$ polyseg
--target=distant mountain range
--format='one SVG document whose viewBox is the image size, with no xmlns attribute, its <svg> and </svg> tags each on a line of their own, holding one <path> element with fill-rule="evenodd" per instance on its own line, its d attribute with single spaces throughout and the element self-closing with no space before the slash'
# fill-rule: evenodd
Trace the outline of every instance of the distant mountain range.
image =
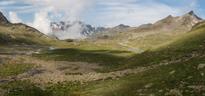
<svg viewBox="0 0 205 96">
<path fill-rule="evenodd" d="M 137 28 L 136 27 L 136 31 L 141 31 L 156 30 L 171 31 L 187 31 L 191 30 L 192 27 L 196 24 L 202 21 L 203 21 L 203 19 L 199 17 L 192 11 L 188 12 L 188 13 L 181 16 L 173 17 L 175 16 L 170 15 L 163 19 L 156 22 L 157 23 L 151 24 L 146 24 L 142 25 Z"/>
<path fill-rule="evenodd" d="M 130 30 L 137 32 L 142 32 L 151 30 L 162 31 L 181 31 L 183 32 L 188 31 L 196 24 L 202 21 L 203 19 L 198 16 L 192 11 L 191 11 L 186 14 L 181 16 L 179 16 L 175 17 L 170 15 L 167 17 L 161 20 L 160 20 L 153 24 L 144 24 L 138 27 L 131 27 L 127 25 L 121 24 L 115 27 L 108 28 L 102 27 L 93 27 L 93 26 L 80 21 L 70 22 L 60 21 L 62 22 L 51 22 L 50 26 L 52 30 L 52 33 L 49 35 L 60 39 L 74 39 L 72 38 L 68 38 L 71 36 L 66 37 L 65 35 L 72 35 L 67 33 L 72 33 L 72 31 L 79 32 L 78 33 L 77 37 L 88 38 L 104 36 L 104 34 L 114 34 L 117 32 L 131 31 Z M 79 29 L 76 31 L 75 27 L 76 28 Z"/>
<path fill-rule="evenodd" d="M 79 21 L 69 22 L 62 21 L 60 22 L 51 22 L 50 26 L 52 31 L 50 35 L 59 39 L 71 39 L 69 38 L 63 38 L 65 37 L 61 35 L 65 35 L 70 32 L 73 31 L 78 32 L 79 34 L 78 38 L 79 37 L 86 38 L 92 36 L 93 34 L 100 33 L 108 31 L 116 31 L 124 29 L 131 27 L 130 26 L 122 24 L 121 24 L 117 26 L 112 28 L 98 27 L 93 27 L 92 25 L 84 23 L 84 22 Z M 76 31 L 76 27 L 78 30 Z M 69 35 L 68 37 L 70 37 Z"/>
<path fill-rule="evenodd" d="M 49 36 L 52 37 L 62 40 L 71 39 L 78 39 L 92 38 L 96 38 L 112 37 L 116 35 L 117 33 L 122 32 L 126 32 L 129 36 L 129 33 L 138 32 L 144 32 L 155 31 L 160 32 L 158 31 L 169 32 L 186 32 L 190 30 L 196 24 L 204 20 L 198 16 L 192 11 L 189 12 L 181 16 L 177 16 L 175 17 L 170 15 L 163 19 L 156 22 L 157 23 L 149 24 L 144 24 L 140 26 L 136 27 L 131 27 L 127 25 L 121 24 L 117 26 L 108 28 L 102 27 L 95 27 L 93 26 L 80 21 L 68 22 L 70 21 L 52 22 L 51 21 L 50 25 L 52 32 L 50 32 Z M 1 12 L 0 14 L 0 24 L 3 25 L 12 25 L 3 14 Z M 18 23 L 20 24 L 13 24 L 13 25 L 18 26 L 27 26 L 26 28 L 29 28 L 29 30 L 38 31 L 34 28 L 30 27 L 24 24 Z M 40 34 L 43 35 L 45 34 Z"/>
</svg>

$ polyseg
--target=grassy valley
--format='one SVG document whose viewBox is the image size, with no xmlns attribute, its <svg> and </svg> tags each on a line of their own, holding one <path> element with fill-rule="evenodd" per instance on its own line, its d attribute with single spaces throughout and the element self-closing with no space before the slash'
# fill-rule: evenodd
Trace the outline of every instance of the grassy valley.
<svg viewBox="0 0 205 96">
<path fill-rule="evenodd" d="M 198 23 L 189 30 L 182 30 L 175 26 L 177 30 L 162 30 L 158 27 L 162 24 L 158 22 L 152 25 L 151 29 L 144 29 L 138 28 L 127 31 L 127 33 L 123 32 L 116 33 L 113 37 L 89 39 L 83 40 L 78 40 L 70 42 L 62 41 L 51 38 L 24 24 L 15 24 L 1 25 L 0 28 L 0 70 L 0 96 L 201 96 L 205 95 L 205 79 L 204 75 L 205 61 L 205 22 Z M 172 17 L 167 17 L 163 23 L 162 21 L 163 28 L 167 29 L 167 23 Z M 180 23 L 184 24 L 183 19 Z"/>
</svg>

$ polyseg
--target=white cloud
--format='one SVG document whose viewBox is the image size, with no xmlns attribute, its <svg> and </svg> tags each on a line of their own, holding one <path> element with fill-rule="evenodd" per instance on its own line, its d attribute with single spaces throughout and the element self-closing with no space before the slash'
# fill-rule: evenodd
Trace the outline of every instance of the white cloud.
<svg viewBox="0 0 205 96">
<path fill-rule="evenodd" d="M 67 21 L 75 21 L 80 19 L 81 15 L 86 8 L 92 3 L 92 0 L 60 0 L 60 3 L 59 0 L 28 0 L 24 2 L 34 5 L 34 7 L 39 8 L 40 12 L 36 12 L 35 15 L 34 21 L 30 23 L 30 25 L 36 28 L 42 32 L 46 34 L 49 34 L 50 30 L 50 24 L 52 18 L 53 20 L 53 17 L 62 17 L 58 19 L 60 20 Z M 77 38 L 81 37 L 80 31 L 81 29 L 80 25 L 75 25 L 73 26 L 65 32 L 58 34 L 59 38 L 67 39 L 68 38 Z M 59 16 L 59 14 L 64 14 L 63 16 Z"/>
<path fill-rule="evenodd" d="M 34 17 L 34 21 L 31 23 L 29 23 L 27 24 L 37 29 L 45 34 L 49 34 L 50 32 L 50 21 L 48 15 L 48 13 L 43 11 L 39 11 L 41 12 L 37 12 Z"/>
<path fill-rule="evenodd" d="M 75 19 L 79 19 L 81 14 L 89 5 L 91 5 L 93 0 L 59 0 L 61 1 L 57 0 L 26 0 L 28 1 L 24 1 L 31 4 L 34 6 L 38 6 L 41 10 L 42 8 L 46 11 L 44 12 L 58 13 L 56 14 L 63 13 L 65 14 L 65 17 L 62 19 L 71 19 L 71 20 Z"/>
<path fill-rule="evenodd" d="M 9 12 L 9 18 L 12 23 L 19 23 L 23 21 L 18 17 L 18 16 L 16 12 Z"/>
<path fill-rule="evenodd" d="M 80 39 L 82 39 L 86 37 L 81 34 L 81 33 L 83 29 L 83 28 L 80 24 L 76 23 L 71 26 L 70 27 L 68 30 L 62 32 L 58 32 L 54 33 L 56 37 L 57 36 L 60 40 L 69 39 L 67 38 L 72 39 L 77 39 L 75 38 Z"/>
</svg>

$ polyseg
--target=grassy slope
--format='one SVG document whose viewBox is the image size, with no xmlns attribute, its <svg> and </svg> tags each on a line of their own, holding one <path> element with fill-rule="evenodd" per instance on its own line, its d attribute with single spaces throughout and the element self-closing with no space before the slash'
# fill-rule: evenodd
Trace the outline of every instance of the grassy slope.
<svg viewBox="0 0 205 96">
<path fill-rule="evenodd" d="M 154 94 L 158 96 L 163 96 L 165 95 L 176 96 L 172 94 L 182 94 L 186 96 L 203 96 L 205 92 L 204 86 L 205 84 L 205 77 L 203 76 L 204 68 L 200 69 L 197 68 L 199 64 L 205 64 L 205 58 L 204 54 L 205 44 L 205 22 L 193 28 L 193 30 L 186 35 L 177 39 L 170 44 L 162 46 L 157 49 L 148 51 L 141 54 L 135 55 L 129 58 L 119 56 L 119 51 L 102 50 L 94 51 L 78 49 L 63 49 L 51 51 L 42 56 L 52 56 L 48 58 L 59 60 L 72 60 L 102 63 L 109 63 L 112 59 L 113 64 L 117 62 L 121 62 L 118 66 L 113 69 L 118 69 L 133 68 L 141 66 L 147 66 L 155 64 L 164 63 L 168 62 L 173 64 L 163 66 L 141 73 L 124 77 L 117 80 L 110 80 L 91 82 L 87 84 L 79 86 L 73 85 L 70 83 L 60 84 L 54 85 L 43 90 L 35 85 L 29 83 L 16 82 L 8 84 L 2 85 L 0 83 L 0 86 L 4 86 L 1 88 L 9 89 L 10 94 L 7 96 L 21 96 L 25 95 L 36 96 L 72 96 L 80 96 L 78 95 L 86 96 L 84 95 L 91 96 L 139 96 L 139 94 L 149 95 Z M 19 95 L 15 95 L 15 91 L 20 93 Z M 113 55 L 114 52 L 117 55 Z M 172 62 L 177 61 L 179 62 Z"/>
<path fill-rule="evenodd" d="M 47 88 L 43 92 L 43 90 L 36 92 L 31 87 L 25 86 L 25 89 L 21 89 L 21 92 L 27 92 L 27 89 L 31 88 L 30 92 L 34 92 L 29 96 L 36 96 L 32 94 L 37 93 L 42 94 L 38 96 L 47 96 L 48 94 L 51 96 L 55 95 L 56 96 L 140 96 L 138 95 L 147 96 L 151 95 L 160 96 L 203 96 L 205 92 L 205 85 L 204 68 L 197 68 L 201 64 L 205 64 L 205 58 L 204 54 L 205 44 L 204 45 L 205 37 L 205 22 L 193 28 L 193 30 L 186 35 L 172 42 L 171 44 L 162 46 L 158 49 L 149 51 L 129 58 L 128 63 L 124 64 L 121 68 L 132 68 L 140 66 L 147 66 L 155 64 L 164 63 L 172 63 L 168 65 L 163 66 L 137 74 L 124 77 L 117 80 L 108 80 L 92 82 L 85 84 L 81 85 L 77 85 L 70 82 L 53 85 Z M 92 52 L 87 51 L 85 52 L 81 50 L 77 50 L 81 53 L 92 54 Z M 22 84 L 16 84 L 24 87 Z M 172 62 L 176 60 L 178 62 Z M 15 96 L 14 94 L 9 96 Z M 65 50 L 70 50 L 69 48 Z M 27 85 L 32 85 L 31 83 Z"/>
<path fill-rule="evenodd" d="M 169 61 L 173 61 L 180 60 L 180 61 L 166 66 L 162 66 L 155 69 L 151 70 L 138 74 L 125 77 L 118 80 L 110 80 L 97 82 L 93 83 L 85 88 L 84 92 L 89 96 L 138 96 L 141 94 L 147 96 L 153 94 L 160 96 L 168 95 L 169 96 L 181 96 L 180 94 L 187 96 L 200 96 L 204 95 L 205 91 L 204 87 L 205 85 L 204 68 L 198 69 L 199 64 L 205 64 L 205 58 L 204 54 L 205 44 L 204 45 L 205 39 L 205 22 L 204 24 L 199 25 L 186 35 L 182 38 L 178 39 L 168 46 L 164 46 L 160 49 L 151 52 L 147 52 L 135 57 L 133 57 L 131 62 L 128 66 L 142 66 L 138 64 L 143 64 L 144 67 L 147 64 L 156 64 L 164 60 Z M 143 58 L 139 57 L 143 56 Z"/>
<path fill-rule="evenodd" d="M 31 64 L 1 64 L 0 67 L 1 71 L 0 69 L 0 77 L 4 77 L 16 75 L 23 73 L 27 71 L 33 67 L 33 65 Z"/>
<path fill-rule="evenodd" d="M 200 34 L 200 32 L 189 32 L 191 33 L 184 36 L 185 35 L 179 35 L 177 40 L 175 41 L 171 40 L 167 40 L 167 43 L 164 43 L 160 46 L 156 47 L 157 43 L 155 46 L 158 50 L 152 50 L 154 49 L 145 52 L 141 54 L 134 54 L 133 52 L 127 51 L 125 50 L 127 49 L 120 48 L 113 50 L 108 48 L 102 47 L 104 48 L 99 48 L 97 45 L 95 48 L 95 45 L 84 42 L 80 42 L 78 46 L 68 48 L 64 49 L 60 49 L 47 51 L 40 55 L 36 55 L 42 58 L 45 58 L 49 60 L 53 60 L 74 61 L 82 61 L 92 63 L 97 63 L 102 65 L 106 67 L 103 70 L 104 72 L 107 71 L 121 70 L 122 69 L 139 67 L 140 66 L 147 66 L 155 64 L 158 64 L 162 62 L 171 62 L 183 57 L 192 56 L 190 55 L 194 54 L 189 52 L 198 47 L 191 44 L 189 45 L 185 45 L 187 47 L 193 46 L 194 47 L 192 48 L 186 48 L 187 49 L 181 48 L 184 46 L 179 44 L 176 44 L 181 42 L 188 41 L 189 43 L 189 38 L 195 38 L 194 36 L 198 34 Z M 149 46 L 151 46 L 151 41 L 156 42 L 161 42 L 165 40 L 160 38 L 156 40 L 156 36 L 151 36 L 149 39 L 151 40 L 142 40 L 143 42 L 147 41 Z M 170 44 L 171 43 L 173 44 L 168 46 L 165 44 Z M 160 48 L 164 46 L 167 48 Z M 190 53 L 189 54 L 186 53 L 188 52 Z M 176 43 L 172 43 L 174 42 L 176 42 Z M 149 60 L 146 59 L 149 58 Z M 175 57 L 170 57 L 173 56 Z"/>
<path fill-rule="evenodd" d="M 32 44 L 39 45 L 46 45 L 61 46 L 59 45 L 63 46 L 67 44 L 64 42 L 59 41 L 52 38 L 50 38 L 45 35 L 41 33 L 37 30 L 33 28 L 23 24 L 11 24 L 9 25 L 0 25 L 0 42 L 1 46 L 2 44 L 6 45 L 4 44 L 10 44 L 10 45 L 14 44 L 16 45 L 21 44 L 25 44 L 34 45 Z"/>
</svg>

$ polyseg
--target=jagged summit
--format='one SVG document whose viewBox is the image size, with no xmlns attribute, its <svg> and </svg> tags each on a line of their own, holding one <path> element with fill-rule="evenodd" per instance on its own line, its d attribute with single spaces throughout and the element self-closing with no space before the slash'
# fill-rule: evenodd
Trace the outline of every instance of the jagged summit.
<svg viewBox="0 0 205 96">
<path fill-rule="evenodd" d="M 51 22 L 50 27 L 51 27 L 51 31 L 52 31 L 50 35 L 53 37 L 55 37 L 61 40 L 68 39 L 75 39 L 84 38 L 89 36 L 94 33 L 100 32 L 105 30 L 105 28 L 103 27 L 93 27 L 92 25 L 84 23 L 85 22 L 79 21 L 72 21 L 74 22 L 66 21 L 62 21 L 60 22 Z M 74 36 L 70 36 L 73 34 L 78 34 Z M 71 35 L 69 36 L 66 35 Z"/>
<path fill-rule="evenodd" d="M 193 10 L 192 9 L 189 13 L 188 11 L 188 14 L 192 15 L 196 15 L 195 14 Z"/>
<path fill-rule="evenodd" d="M 197 15 L 196 15 L 194 11 L 193 10 L 184 15 L 185 16 L 191 16 L 199 20 L 204 20 L 201 18 Z"/>
<path fill-rule="evenodd" d="M 5 16 L 4 16 L 2 12 L 0 12 L 0 24 L 9 24 L 10 23 Z"/>
</svg>

